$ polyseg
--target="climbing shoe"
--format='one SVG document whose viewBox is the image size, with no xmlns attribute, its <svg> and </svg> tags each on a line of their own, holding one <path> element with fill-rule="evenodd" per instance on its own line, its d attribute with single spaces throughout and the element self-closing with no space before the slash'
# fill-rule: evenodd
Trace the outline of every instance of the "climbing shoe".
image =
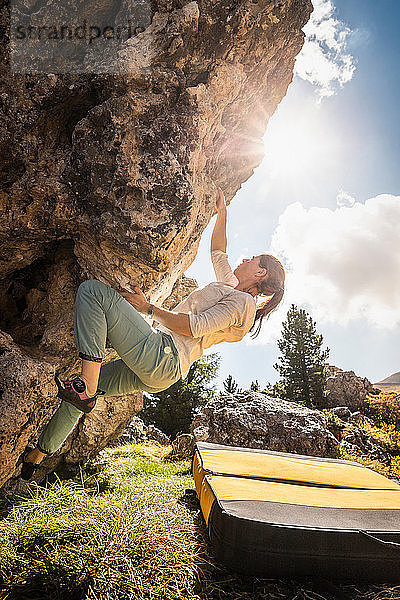
<svg viewBox="0 0 400 600">
<path fill-rule="evenodd" d="M 93 409 L 96 403 L 96 398 L 101 392 L 100 390 L 94 396 L 90 397 L 86 391 L 86 383 L 81 377 L 77 376 L 73 380 L 61 381 L 57 375 L 55 379 L 58 389 L 58 397 L 67 402 L 73 405 L 84 413 L 90 413 Z"/>
<path fill-rule="evenodd" d="M 21 479 L 26 480 L 24 481 L 29 481 L 35 473 L 38 468 L 39 468 L 40 464 L 38 464 L 30 462 L 26 462 L 25 459 L 27 455 L 31 452 L 32 448 L 27 448 L 24 452 L 22 456 L 22 467 L 20 475 Z"/>
</svg>

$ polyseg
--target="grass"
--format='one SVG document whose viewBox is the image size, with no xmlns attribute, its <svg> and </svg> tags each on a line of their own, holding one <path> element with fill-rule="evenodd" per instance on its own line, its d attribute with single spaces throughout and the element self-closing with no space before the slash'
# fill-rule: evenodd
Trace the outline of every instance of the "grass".
<svg viewBox="0 0 400 600">
<path fill-rule="evenodd" d="M 276 579 L 239 576 L 228 572 L 214 561 L 199 506 L 182 501 L 185 488 L 194 489 L 189 461 L 168 461 L 169 447 L 164 448 L 155 444 L 129 444 L 102 451 L 94 461 L 88 462 L 74 480 L 48 482 L 40 486 L 31 483 L 28 497 L 6 507 L 9 511 L 0 523 L 0 600 L 184 600 L 319 600 L 345 597 L 354 600 L 382 600 L 400 598 L 400 587 L 333 585 L 330 589 L 313 579 Z"/>
<path fill-rule="evenodd" d="M 162 462 L 162 447 L 128 445 L 103 451 L 97 460 L 88 464 L 76 481 L 58 481 L 45 487 L 32 485 L 31 497 L 14 506 L 2 523 L 0 531 L 2 547 L 0 564 L 3 581 L 8 590 L 29 589 L 29 598 L 34 598 L 35 590 L 41 588 L 39 597 L 64 598 L 81 598 L 83 593 L 92 598 L 191 598 L 185 594 L 196 574 L 196 559 L 203 552 L 197 541 L 190 512 L 176 502 L 191 482 L 187 464 Z"/>
</svg>

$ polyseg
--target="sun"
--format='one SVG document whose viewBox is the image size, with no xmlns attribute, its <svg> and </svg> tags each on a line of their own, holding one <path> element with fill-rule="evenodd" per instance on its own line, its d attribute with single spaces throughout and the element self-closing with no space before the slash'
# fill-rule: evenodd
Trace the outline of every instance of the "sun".
<svg viewBox="0 0 400 600">
<path fill-rule="evenodd" d="M 325 127 L 320 118 L 316 118 L 314 111 L 307 111 L 303 114 L 288 114 L 286 110 L 284 115 L 278 110 L 270 120 L 266 132 L 263 137 L 265 152 L 263 166 L 272 178 L 298 179 L 305 177 L 315 171 L 320 170 L 333 158 L 334 152 L 332 145 L 333 139 L 331 135 L 327 136 Z"/>
</svg>

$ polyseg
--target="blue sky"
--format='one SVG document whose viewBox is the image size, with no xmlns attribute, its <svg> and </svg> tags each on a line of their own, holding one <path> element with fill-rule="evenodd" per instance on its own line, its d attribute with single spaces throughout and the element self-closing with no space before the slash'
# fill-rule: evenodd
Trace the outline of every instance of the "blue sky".
<svg viewBox="0 0 400 600">
<path fill-rule="evenodd" d="M 400 370 L 400 168 L 400 121 L 398 117 L 400 45 L 397 28 L 400 17 L 400 5 L 373 0 L 345 1 L 314 0 L 314 20 L 306 27 L 307 45 L 297 62 L 296 75 L 287 93 L 270 122 L 265 137 L 265 158 L 250 179 L 244 183 L 228 207 L 228 254 L 232 269 L 245 257 L 267 251 L 277 256 L 286 267 L 286 290 L 284 300 L 263 326 L 262 334 L 254 341 L 248 335 L 240 343 L 216 345 L 205 352 L 219 352 L 222 356 L 218 387 L 230 373 L 243 389 L 256 379 L 264 386 L 267 381 L 274 383 L 278 376 L 273 366 L 279 354 L 276 341 L 280 336 L 281 324 L 291 303 L 306 309 L 313 318 L 330 351 L 329 362 L 376 382 Z M 208 252 L 215 216 L 203 234 L 196 259 L 185 273 L 203 286 L 215 279 Z"/>
</svg>

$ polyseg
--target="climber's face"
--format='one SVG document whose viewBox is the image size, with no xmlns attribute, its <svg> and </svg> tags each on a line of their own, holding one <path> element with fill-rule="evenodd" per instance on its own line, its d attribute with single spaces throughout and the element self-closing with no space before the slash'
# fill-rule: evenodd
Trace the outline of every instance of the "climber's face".
<svg viewBox="0 0 400 600">
<path fill-rule="evenodd" d="M 259 284 L 261 281 L 267 274 L 267 270 L 260 266 L 261 255 L 257 255 L 250 258 L 244 258 L 234 271 L 233 271 L 239 281 L 245 283 L 250 286 L 254 287 L 254 291 L 258 294 Z"/>
</svg>

